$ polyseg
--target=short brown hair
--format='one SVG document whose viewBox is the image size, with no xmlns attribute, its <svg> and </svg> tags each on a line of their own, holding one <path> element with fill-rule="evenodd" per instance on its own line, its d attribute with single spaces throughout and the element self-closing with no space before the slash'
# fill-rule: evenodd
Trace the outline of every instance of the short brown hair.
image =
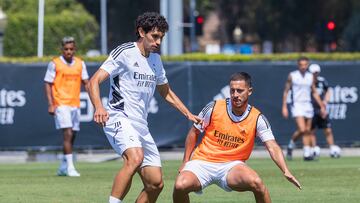
<svg viewBox="0 0 360 203">
<path fill-rule="evenodd" d="M 245 81 L 245 83 L 249 86 L 247 87 L 252 87 L 252 84 L 251 77 L 248 73 L 244 72 L 235 72 L 237 73 L 233 73 L 230 78 L 230 81 L 228 82 L 235 81 L 241 81 L 241 80 Z"/>
<path fill-rule="evenodd" d="M 308 63 L 309 59 L 310 58 L 303 56 L 302 56 L 298 58 L 297 62 L 299 63 L 301 61 L 307 61 Z"/>
</svg>

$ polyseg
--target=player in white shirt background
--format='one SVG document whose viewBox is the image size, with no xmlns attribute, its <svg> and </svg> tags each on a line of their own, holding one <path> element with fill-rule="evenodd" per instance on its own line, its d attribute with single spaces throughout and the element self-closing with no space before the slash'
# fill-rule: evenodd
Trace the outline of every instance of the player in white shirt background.
<svg viewBox="0 0 360 203">
<path fill-rule="evenodd" d="M 291 112 L 292 116 L 295 120 L 297 126 L 297 130 L 294 133 L 289 143 L 287 153 L 287 158 L 292 160 L 292 151 L 295 146 L 295 141 L 302 136 L 303 140 L 304 160 L 313 160 L 313 155 L 311 149 L 311 128 L 312 118 L 314 113 L 313 108 L 311 101 L 311 95 L 319 105 L 321 110 L 321 113 L 324 117 L 326 114 L 326 110 L 324 104 L 323 104 L 319 95 L 316 90 L 314 77 L 313 74 L 307 71 L 309 63 L 309 59 L 305 57 L 300 57 L 297 62 L 298 64 L 298 70 L 292 71 L 288 76 L 285 86 L 283 94 L 282 110 L 282 114 L 284 118 L 288 118 L 289 115 L 287 105 L 287 100 L 289 91 L 291 90 Z"/>
<path fill-rule="evenodd" d="M 148 12 L 138 16 L 136 21 L 137 41 L 123 44 L 114 49 L 110 54 L 108 58 L 91 78 L 90 83 L 90 98 L 95 108 L 94 121 L 102 125 L 105 133 L 114 150 L 124 158 L 123 166 L 119 171 L 114 179 L 112 190 L 109 199 L 110 203 L 120 203 L 125 197 L 130 188 L 133 175 L 138 172 L 143 182 L 144 186 L 137 199 L 136 202 L 155 202 L 163 187 L 160 156 L 157 148 L 147 126 L 147 111 L 152 97 L 156 88 L 164 99 L 183 114 L 191 121 L 198 123 L 202 120 L 190 112 L 171 89 L 167 80 L 160 56 L 157 52 L 159 51 L 161 41 L 168 29 L 168 25 L 164 17 L 155 12 Z M 110 79 L 110 88 L 109 99 L 106 110 L 101 103 L 99 85 L 108 78 Z"/>
<path fill-rule="evenodd" d="M 339 146 L 335 145 L 333 132 L 329 116 L 328 114 L 325 118 L 321 117 L 319 107 L 315 101 L 313 101 L 314 112 L 314 116 L 312 122 L 311 132 L 312 134 L 312 143 L 314 154 L 317 158 L 320 156 L 320 147 L 316 145 L 316 129 L 322 129 L 324 134 L 326 138 L 326 141 L 330 149 L 330 156 L 334 158 L 339 158 L 340 156 L 341 150 Z M 321 69 L 318 64 L 311 64 L 308 71 L 314 74 L 315 84 L 317 90 L 324 105 L 326 106 L 330 100 L 330 96 L 331 94 L 327 80 L 324 77 L 320 76 Z"/>
</svg>

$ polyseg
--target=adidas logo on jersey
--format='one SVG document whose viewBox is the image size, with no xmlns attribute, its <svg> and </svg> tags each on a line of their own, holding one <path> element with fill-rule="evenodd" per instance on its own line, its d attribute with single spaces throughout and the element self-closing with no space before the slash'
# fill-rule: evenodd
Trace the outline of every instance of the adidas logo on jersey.
<svg viewBox="0 0 360 203">
<path fill-rule="evenodd" d="M 136 61 L 133 66 L 135 67 L 139 67 L 138 63 Z"/>
</svg>

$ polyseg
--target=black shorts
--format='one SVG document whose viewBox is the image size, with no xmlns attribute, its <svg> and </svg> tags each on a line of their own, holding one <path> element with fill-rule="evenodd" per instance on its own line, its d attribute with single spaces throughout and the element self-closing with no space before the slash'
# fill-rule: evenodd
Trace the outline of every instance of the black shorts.
<svg viewBox="0 0 360 203">
<path fill-rule="evenodd" d="M 314 116 L 312 120 L 312 125 L 311 129 L 315 129 L 316 128 L 320 129 L 329 128 L 331 127 L 331 124 L 328 115 L 325 119 L 323 118 L 318 114 L 314 114 Z"/>
</svg>

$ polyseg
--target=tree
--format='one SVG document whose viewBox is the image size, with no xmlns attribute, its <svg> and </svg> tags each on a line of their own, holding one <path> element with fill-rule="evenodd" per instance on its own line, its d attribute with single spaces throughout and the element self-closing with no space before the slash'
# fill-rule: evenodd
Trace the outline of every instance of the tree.
<svg viewBox="0 0 360 203">
<path fill-rule="evenodd" d="M 281 44 L 287 43 L 294 44 L 296 40 L 297 51 L 306 51 L 309 41 L 314 40 L 317 45 L 317 50 L 322 50 L 326 40 L 323 39 L 327 36 L 321 34 L 326 30 L 322 30 L 328 21 L 333 20 L 336 24 L 336 29 L 331 32 L 336 42 L 340 40 L 340 36 L 346 25 L 346 23 L 354 11 L 359 11 L 360 3 L 356 0 L 347 1 L 335 0 L 328 0 L 325 4 L 323 0 L 305 0 L 301 1 L 281 0 L 223 0 L 219 1 L 201 0 L 197 0 L 198 4 L 205 7 L 199 8 L 205 10 L 210 8 L 208 4 L 217 9 L 221 19 L 223 28 L 218 30 L 225 30 L 225 34 L 220 36 L 222 43 L 235 43 L 232 34 L 235 27 L 239 25 L 245 36 L 246 35 L 256 36 L 259 41 L 270 40 L 274 42 L 276 51 L 282 52 Z"/>
<path fill-rule="evenodd" d="M 350 51 L 352 52 L 356 51 L 360 51 L 360 13 L 357 13 L 353 15 L 345 29 L 342 36 L 344 43 L 344 47 L 342 48 L 346 51 Z"/>
<path fill-rule="evenodd" d="M 83 54 L 90 49 L 95 48 L 95 39 L 98 34 L 98 25 L 94 17 L 87 12 L 82 5 L 73 0 L 53 0 L 49 1 L 46 1 L 45 7 L 44 28 L 44 55 L 57 55 L 61 46 L 60 41 L 65 36 L 73 36 L 76 40 L 78 49 L 78 53 Z M 37 41 L 38 1 L 16 0 L 0 0 L 0 5 L 4 10 L 8 17 L 8 20 L 4 35 L 4 55 L 9 56 L 34 56 L 37 52 Z"/>
<path fill-rule="evenodd" d="M 114 1 L 107 0 L 107 9 L 108 19 L 107 17 L 108 25 L 108 43 L 109 51 L 116 47 L 120 44 L 126 42 L 133 41 L 137 40 L 135 33 L 135 21 L 137 16 L 147 11 L 154 12 L 160 12 L 160 0 L 112 0 Z M 100 10 L 99 12 L 100 0 L 77 0 L 80 2 L 90 11 L 95 14 L 97 19 L 100 19 Z"/>
</svg>

